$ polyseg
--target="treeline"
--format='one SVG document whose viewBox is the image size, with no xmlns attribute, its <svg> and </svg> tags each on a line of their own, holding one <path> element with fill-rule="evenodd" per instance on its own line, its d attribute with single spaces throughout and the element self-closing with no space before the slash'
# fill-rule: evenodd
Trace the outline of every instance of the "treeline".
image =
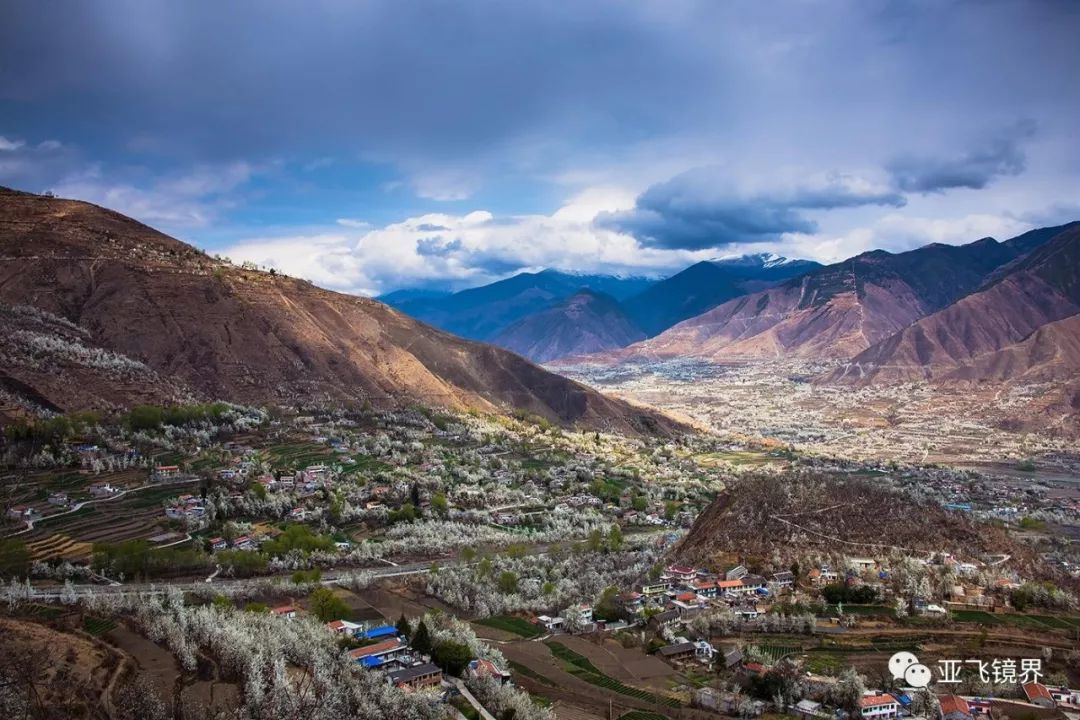
<svg viewBox="0 0 1080 720">
<path fill-rule="evenodd" d="M 214 422 L 219 422 L 229 409 L 229 405 L 219 402 L 162 407 L 149 405 L 137 406 L 122 417 L 122 422 L 132 430 L 146 430 L 157 429 L 165 425 L 180 426 L 192 424 L 208 420 Z"/>
<path fill-rule="evenodd" d="M 843 603 L 854 604 L 872 604 L 878 601 L 878 593 L 874 588 L 867 585 L 851 586 L 845 583 L 836 583 L 825 586 L 822 591 L 822 595 L 827 602 L 831 604 Z"/>
<path fill-rule="evenodd" d="M 23 577 L 28 574 L 30 567 L 30 553 L 24 541 L 18 538 L 0 539 L 0 577 Z"/>
<path fill-rule="evenodd" d="M 235 575 L 243 577 L 264 573 L 268 564 L 268 557 L 262 553 L 236 550 L 221 551 L 211 556 L 197 549 L 176 547 L 158 548 L 143 540 L 132 540 L 119 543 L 94 545 L 92 557 L 92 569 L 113 578 L 123 577 L 127 579 L 169 577 L 186 574 L 208 572 L 217 564 L 231 568 Z"/>
<path fill-rule="evenodd" d="M 289 526 L 276 538 L 264 542 L 259 550 L 223 550 L 210 554 L 201 549 L 176 547 L 158 548 L 143 540 L 132 540 L 116 543 L 94 544 L 91 567 L 112 578 L 122 574 L 125 578 L 148 578 L 165 577 L 209 571 L 216 565 L 229 569 L 232 575 L 244 577 L 260 574 L 266 571 L 271 558 L 283 556 L 295 551 L 305 554 L 332 551 L 335 546 L 333 537 L 315 534 L 305 525 L 294 524 Z"/>
<path fill-rule="evenodd" d="M 162 407 L 147 405 L 137 406 L 128 412 L 108 420 L 98 413 L 91 411 L 75 412 L 32 420 L 20 419 L 4 427 L 4 435 L 9 441 L 60 442 L 83 434 L 88 430 L 103 423 L 113 423 L 125 426 L 134 431 L 159 429 L 164 426 L 184 426 L 204 421 L 219 422 L 231 408 L 224 403 L 203 403 Z"/>
<path fill-rule="evenodd" d="M 9 441 L 31 441 L 42 442 L 61 441 L 84 432 L 89 428 L 98 425 L 101 421 L 100 414 L 90 411 L 71 413 L 33 420 L 20 419 L 4 427 L 4 434 Z"/>
</svg>

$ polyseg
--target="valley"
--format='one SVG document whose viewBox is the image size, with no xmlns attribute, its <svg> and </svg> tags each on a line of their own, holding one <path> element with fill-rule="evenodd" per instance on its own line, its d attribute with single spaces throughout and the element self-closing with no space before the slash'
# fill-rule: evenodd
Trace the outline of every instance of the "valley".
<svg viewBox="0 0 1080 720">
<path fill-rule="evenodd" d="M 1013 467 L 1033 458 L 1048 470 L 1075 472 L 1080 459 L 1075 452 L 1076 412 L 1060 397 L 1061 385 L 1050 383 L 1023 385 L 996 383 L 953 386 L 920 382 L 893 384 L 839 385 L 816 381 L 842 365 L 840 361 L 787 359 L 719 363 L 690 359 L 612 363 L 558 363 L 558 371 L 607 392 L 664 409 L 718 432 L 746 438 L 759 438 L 814 454 L 874 461 L 897 461 L 954 465 L 1000 464 Z"/>
</svg>

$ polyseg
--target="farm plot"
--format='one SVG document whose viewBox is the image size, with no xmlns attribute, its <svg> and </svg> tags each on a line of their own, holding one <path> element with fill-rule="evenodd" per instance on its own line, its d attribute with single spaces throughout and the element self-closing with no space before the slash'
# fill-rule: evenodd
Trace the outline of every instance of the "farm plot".
<svg viewBox="0 0 1080 720">
<path fill-rule="evenodd" d="M 55 559 L 72 561 L 88 559 L 92 552 L 92 544 L 83 542 L 78 542 L 64 534 L 53 534 L 44 539 L 26 543 L 32 561 L 41 561 Z"/>
<path fill-rule="evenodd" d="M 117 624 L 111 620 L 103 618 L 86 617 L 83 622 L 82 627 L 84 631 L 96 637 L 106 634 L 117 627 Z"/>
<path fill-rule="evenodd" d="M 587 658 L 571 650 L 561 643 L 554 641 L 549 641 L 545 643 L 555 657 L 562 661 L 564 671 L 591 684 L 656 705 L 671 707 L 680 707 L 681 703 L 674 699 L 629 686 L 603 673 Z"/>
<path fill-rule="evenodd" d="M 34 560 L 61 559 L 71 560 L 89 558 L 94 543 L 109 543 L 127 540 L 148 538 L 160 533 L 166 522 L 159 504 L 141 508 L 128 497 L 118 502 L 87 505 L 77 511 L 37 523 L 33 531 L 26 536 L 27 544 Z"/>
<path fill-rule="evenodd" d="M 520 617 L 502 615 L 476 620 L 475 623 L 514 634 L 527 639 L 540 636 L 545 631 L 540 627 Z"/>
<path fill-rule="evenodd" d="M 776 644 L 761 644 L 753 647 L 751 654 L 760 656 L 766 659 L 768 665 L 774 665 L 783 658 L 797 651 L 798 647 Z"/>
<path fill-rule="evenodd" d="M 308 442 L 295 443 L 273 446 L 262 451 L 273 465 L 280 467 L 294 468 L 298 469 L 311 465 L 332 462 L 336 457 L 335 453 L 325 446 Z"/>
</svg>

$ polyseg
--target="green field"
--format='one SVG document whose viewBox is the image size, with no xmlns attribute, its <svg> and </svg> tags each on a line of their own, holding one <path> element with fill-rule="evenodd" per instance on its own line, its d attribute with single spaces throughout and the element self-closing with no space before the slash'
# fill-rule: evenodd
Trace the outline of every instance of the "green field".
<svg viewBox="0 0 1080 720">
<path fill-rule="evenodd" d="M 27 612 L 31 615 L 49 620 L 52 620 L 64 614 L 64 610 L 54 606 L 39 604 L 34 604 L 28 607 Z"/>
<path fill-rule="evenodd" d="M 512 633 L 527 639 L 537 637 L 544 633 L 543 628 L 527 621 L 519 617 L 503 615 L 473 621 L 478 624 Z"/>
<path fill-rule="evenodd" d="M 157 505 L 162 505 L 164 501 L 185 494 L 193 494 L 190 486 L 178 485 L 180 486 L 150 488 L 130 494 L 123 499 L 124 504 L 136 508 L 147 508 Z"/>
<path fill-rule="evenodd" d="M 549 641 L 545 643 L 554 655 L 564 663 L 563 670 L 591 684 L 650 703 L 670 707 L 680 707 L 681 703 L 674 699 L 658 695 L 636 688 L 628 686 L 602 672 L 597 668 L 585 657 L 573 651 L 561 643 L 553 641 Z"/>
<path fill-rule="evenodd" d="M 53 525 L 60 524 L 91 515 L 97 512 L 93 505 L 86 505 L 73 512 L 36 521 L 34 524 L 35 528 L 48 527 Z"/>
<path fill-rule="evenodd" d="M 271 463 L 278 466 L 300 469 L 315 464 L 329 463 L 335 460 L 336 454 L 325 446 L 313 443 L 294 443 L 271 447 L 264 451 Z"/>
<path fill-rule="evenodd" d="M 756 653 L 761 655 L 767 659 L 768 664 L 772 665 L 776 663 L 781 659 L 797 651 L 798 647 L 783 645 L 764 644 L 755 646 Z"/>
<path fill-rule="evenodd" d="M 103 635 L 116 627 L 116 623 L 107 619 L 88 617 L 83 620 L 83 630 L 92 635 L 97 636 Z"/>
<path fill-rule="evenodd" d="M 891 607 L 880 605 L 866 605 L 846 604 L 843 604 L 843 612 L 845 615 L 866 616 L 880 616 L 884 617 L 895 618 L 895 609 Z M 826 614 L 831 617 L 838 617 L 837 606 L 831 605 L 826 607 Z"/>
<path fill-rule="evenodd" d="M 509 661 L 509 665 L 512 670 L 522 676 L 528 677 L 541 683 L 552 687 L 556 687 L 556 683 L 552 680 L 524 665 L 515 661 Z"/>
<path fill-rule="evenodd" d="M 390 466 L 383 462 L 374 458 L 364 455 L 352 455 L 353 461 L 342 466 L 341 472 L 345 474 L 360 472 L 367 472 L 371 473 L 390 469 Z"/>
<path fill-rule="evenodd" d="M 1020 628 L 1035 630 L 1073 630 L 1080 627 L 1080 618 L 1063 616 L 1053 616 L 1037 614 L 996 614 L 984 611 L 972 610 L 955 610 L 951 613 L 953 621 L 963 623 L 973 623 L 985 625 L 1009 625 Z"/>
</svg>

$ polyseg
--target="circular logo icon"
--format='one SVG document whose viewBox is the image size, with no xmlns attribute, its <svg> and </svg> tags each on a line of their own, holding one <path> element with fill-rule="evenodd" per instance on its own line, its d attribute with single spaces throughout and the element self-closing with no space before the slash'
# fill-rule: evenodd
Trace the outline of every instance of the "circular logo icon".
<svg viewBox="0 0 1080 720">
<path fill-rule="evenodd" d="M 890 671 L 894 679 L 900 679 L 905 677 L 905 673 L 910 666 L 918 664 L 919 660 L 912 652 L 902 651 L 894 654 L 890 659 L 888 665 Z"/>
<path fill-rule="evenodd" d="M 904 679 L 907 684 L 915 688 L 925 688 L 929 686 L 932 678 L 932 674 L 930 668 L 920 663 L 916 663 L 909 666 L 904 674 Z"/>
</svg>

